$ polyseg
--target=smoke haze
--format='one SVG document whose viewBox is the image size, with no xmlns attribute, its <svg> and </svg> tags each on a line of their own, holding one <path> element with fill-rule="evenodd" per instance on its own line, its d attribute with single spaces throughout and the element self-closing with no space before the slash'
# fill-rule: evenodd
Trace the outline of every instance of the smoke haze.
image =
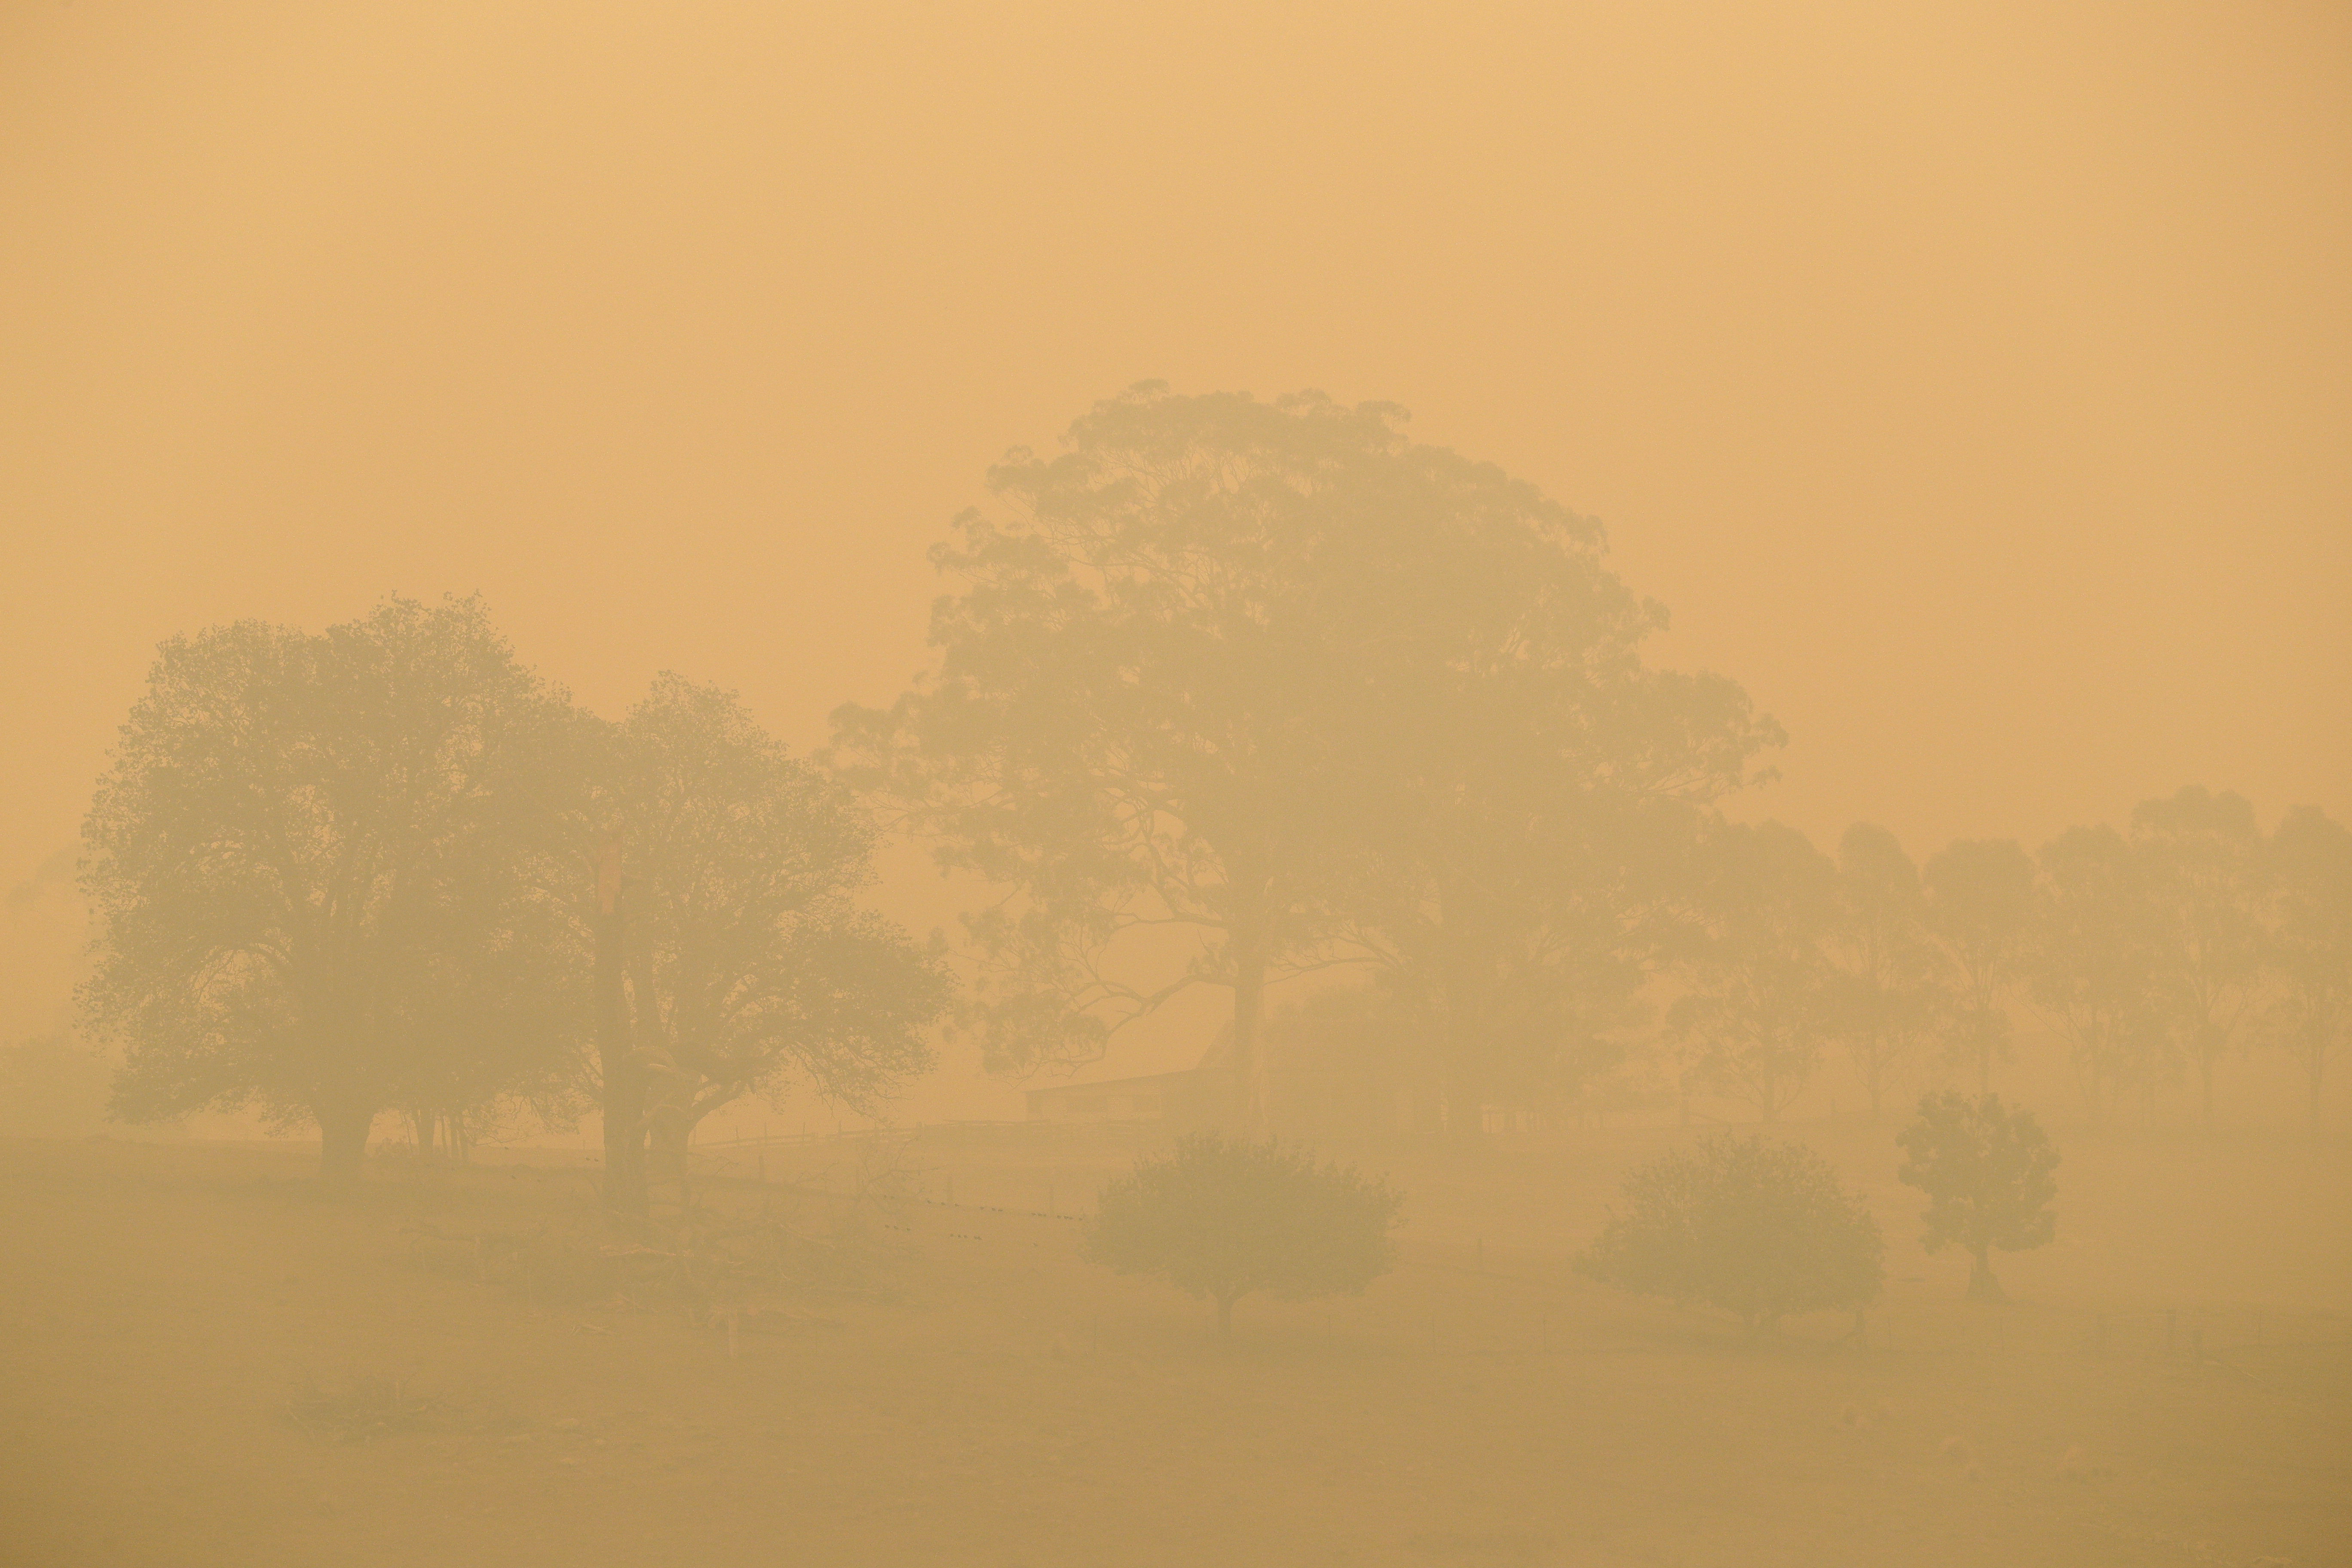
<svg viewBox="0 0 2352 1568">
<path fill-rule="evenodd" d="M 1394 404 L 1410 439 L 1493 464 L 1605 530 L 1605 564 L 1671 626 L 1644 646 L 1654 665 L 1720 673 L 1787 731 L 1756 751 L 1777 776 L 1719 800 L 1726 817 L 1787 823 L 1831 856 L 1858 821 L 1922 864 L 1952 840 L 2013 839 L 2037 851 L 2189 784 L 2251 801 L 2260 836 L 2296 806 L 2352 821 L 2352 12 L 2330 5 L 440 4 L 0 6 L 0 1045 L 75 1029 L 91 931 L 73 866 L 94 791 L 167 638 L 247 619 L 315 631 L 362 620 L 392 596 L 477 596 L 518 658 L 606 721 L 670 672 L 740 703 L 797 757 L 835 740 L 844 704 L 885 710 L 930 666 L 934 602 L 961 589 L 928 560 L 996 464 L 1032 447 L 1047 458 L 1097 400 L 1164 382 L 1178 395 L 1318 390 L 1342 405 Z M 2015 1293 L 2073 1314 L 2007 1341 L 1957 1315 L 1959 1277 L 1916 1245 L 1892 1121 L 1853 1127 L 1863 1091 L 1844 1078 L 1788 1103 L 1880 1216 L 1911 1342 L 2190 1356 L 2184 1312 L 2218 1345 L 2302 1340 L 2336 1347 L 2323 1371 L 2246 1362 L 2245 1386 L 2310 1379 L 2286 1474 L 2299 1551 L 2342 1542 L 2345 1312 L 2352 1310 L 2342 1132 L 2281 1155 L 2302 1131 L 2304 1080 L 2231 1040 L 2181 1067 L 2158 1090 L 2092 1073 L 2075 1121 L 2078 1063 L 2097 1055 L 2047 982 L 2015 1009 L 2021 1089 L 2067 1151 L 2053 1251 L 1999 1261 Z M 726 1180 L 806 1181 L 828 1237 L 924 1205 L 920 1258 L 887 1288 L 986 1305 L 967 1339 L 835 1314 L 922 1367 L 904 1407 L 1050 1317 L 1021 1351 L 1065 1371 L 1087 1356 L 1127 1358 L 1153 1433 L 1204 1420 L 1186 1390 L 1230 1369 L 1195 1343 L 1191 1303 L 1121 1319 L 1140 1289 L 1082 1268 L 1076 1230 L 1158 1144 L 920 1145 L 887 1179 L 822 1142 L 738 1158 Z M 1568 1263 L 1604 1224 L 1622 1180 L 1691 1140 L 1689 1092 L 1580 1103 L 1594 1142 L 1531 1144 L 1532 1196 L 1490 1166 L 1332 1134 L 1325 1145 L 1406 1191 L 1405 1261 L 1485 1289 L 1489 1243 L 1527 1277 L 1602 1299 Z M 310 1180 L 284 1149 L 0 1147 L 23 1192 L 100 1191 L 87 1215 L 34 1205 L 45 1313 L 70 1314 L 65 1280 L 122 1268 L 110 1237 L 160 1247 L 188 1226 L 192 1193 Z M 877 1114 L 932 1122 L 1097 1114 L 1029 1093 L 1072 1073 L 1137 1079 L 1257 1047 L 1221 992 L 1159 1012 L 1094 1059 L 983 1071 L 979 1035 L 934 1035 L 936 1065 Z M 1361 1562 L 1742 1561 L 1654 1513 L 1589 1560 L 1552 1527 L 1516 1524 L 1507 1500 L 1459 1529 L 1391 1520 Z M 1376 1283 L 1361 1304 L 1268 1308 L 1280 1343 L 1461 1352 L 1464 1307 L 1421 1274 Z M 971 906 L 975 861 L 944 884 L 919 835 L 878 849 L 860 900 L 919 942 Z M 2168 1561 L 2037 1513 L 1920 1563 Z M 320 1347 L 387 1370 L 411 1352 L 402 1323 L 337 1296 L 276 1300 Z M 500 1262 L 475 1238 L 424 1258 L 448 1279 L 581 1312 L 548 1283 L 567 1261 Z M 214 1562 L 173 1552 L 164 1500 L 109 1550 L 61 1524 L 31 1562 Z M 3 1079 L 97 1124 L 97 1069 L 62 1046 Z M 2072 1362 L 2038 1476 L 2125 1399 Z M 1552 1355 L 1581 1306 L 1496 1304 L 1480 1343 Z M 224 1290 L 290 1243 L 240 1211 L 217 1274 L 202 1254 L 157 1264 Z M 1017 1510 L 982 1532 L 1036 1562 L 1116 1561 L 1121 1538 L 1026 1533 Z M 824 1098 L 728 1107 L 712 1131 L 740 1137 L 847 1117 Z M 500 1154 L 550 1193 L 582 1178 L 571 1124 Z M 1027 1364 L 1006 1383 L 1022 1419 L 1077 1429 L 1097 1418 Z M 2147 1405 L 2164 1430 L 2263 1428 L 2209 1388 Z M 1347 1505 L 1264 1514 L 1298 1552 L 1193 1561 L 1311 1561 Z M 383 1264 L 358 1232 L 303 1209 L 301 1244 L 359 1273 Z M 937 1248 L 1042 1247 L 1049 1312 L 996 1253 L 982 1280 Z M 2197 1059 L 2224 1063 L 2225 1152 L 2184 1146 L 2198 1126 Z M 506 1306 L 461 1307 L 496 1368 L 532 1363 Z M 1462 1392 L 1452 1363 L 1429 1385 L 1365 1396 L 1370 1427 Z M 57 1472 L 89 1495 L 135 1388 Z M 1869 1426 L 1882 1390 L 1857 1373 L 1804 1417 Z M 1285 1363 L 1243 1401 L 1312 1400 L 1330 1368 Z M 1538 1137 L 1453 1084 L 1450 1131 Z M 1726 1405 L 1767 1428 L 1776 1374 L 1744 1365 Z M 1973 1397 L 1958 1383 L 1889 1384 L 1897 1411 Z M 2003 1362 L 1980 1405 L 2031 1406 L 2034 1377 Z M 793 1277 L 867 1300 L 883 1266 Z M 1655 1481 L 1691 1450 L 1686 1433 L 1635 1444 Z M 810 1420 L 865 1396 L 848 1371 L 805 1399 Z M 724 1392 L 710 1421 L 740 1437 L 770 1419 Z M 564 1413 L 523 1386 L 502 1394 L 541 1434 Z M 872 1561 L 956 1561 L 952 1531 Z M 2256 1471 L 2197 1470 L 2197 1486 L 2234 1498 Z M 1647 1323 L 1623 1303 L 1591 1310 L 1622 1340 Z M 1156 1257 L 1145 1239 L 1091 1242 L 1097 1259 Z M 261 1347 L 237 1342 L 241 1375 L 279 1379 Z M 859 1561 L 846 1525 L 813 1561 Z M 1673 994 L 1625 1004 L 1669 1029 Z M 1382 1079 L 1366 1096 L 1403 1105 L 1421 1090 Z M 409 1132 L 417 1170 L 434 1154 L 432 1121 Z M 34 1307 L 0 1335 L 30 1355 Z"/>
</svg>

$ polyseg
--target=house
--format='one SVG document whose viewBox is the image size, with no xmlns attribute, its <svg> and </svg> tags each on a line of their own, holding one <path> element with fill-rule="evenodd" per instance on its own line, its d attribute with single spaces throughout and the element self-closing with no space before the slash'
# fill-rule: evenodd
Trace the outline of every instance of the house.
<svg viewBox="0 0 2352 1568">
<path fill-rule="evenodd" d="M 1201 1096 L 1198 1071 L 1185 1070 L 1108 1080 L 1048 1086 L 1026 1090 L 1027 1116 L 1031 1121 L 1074 1122 L 1188 1122 L 1194 1117 Z"/>
</svg>

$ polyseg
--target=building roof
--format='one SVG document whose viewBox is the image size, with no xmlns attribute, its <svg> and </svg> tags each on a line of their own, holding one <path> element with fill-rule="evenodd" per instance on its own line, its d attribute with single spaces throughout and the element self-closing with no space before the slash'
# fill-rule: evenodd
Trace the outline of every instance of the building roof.
<svg viewBox="0 0 2352 1568">
<path fill-rule="evenodd" d="M 1165 1086 L 1175 1081 L 1189 1079 L 1195 1076 L 1195 1068 L 1106 1080 L 1098 1080 L 1050 1085 L 1029 1089 L 1024 1092 L 1031 1098 L 1053 1094 L 1131 1090 L 1145 1087 Z"/>
</svg>

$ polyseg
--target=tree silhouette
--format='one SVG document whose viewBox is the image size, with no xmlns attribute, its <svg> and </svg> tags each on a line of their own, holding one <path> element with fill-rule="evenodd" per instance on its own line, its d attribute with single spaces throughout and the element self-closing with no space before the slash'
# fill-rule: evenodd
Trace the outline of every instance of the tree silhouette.
<svg viewBox="0 0 2352 1568">
<path fill-rule="evenodd" d="M 1883 1279 L 1883 1238 L 1860 1198 L 1843 1187 L 1832 1165 L 1803 1145 L 1718 1134 L 1690 1150 L 1669 1152 L 1629 1174 L 1602 1234 L 1575 1260 L 1578 1272 L 1628 1289 L 1731 1312 L 1755 1335 L 1771 1332 L 1784 1315 L 1861 1305 L 1875 1298 Z"/>
<path fill-rule="evenodd" d="M 1139 1161 L 1132 1173 L 1106 1185 L 1084 1243 L 1087 1258 L 1121 1273 L 1160 1277 L 1186 1292 L 1215 1300 L 1221 1334 L 1230 1340 L 1233 1305 L 1249 1293 L 1265 1292 L 1289 1300 L 1360 1291 L 1392 1264 L 1391 1231 L 1403 1199 L 1383 1183 L 1288 1146 L 1204 1133 L 1181 1137 L 1169 1155 Z"/>
<path fill-rule="evenodd" d="M 1834 867 L 1800 832 L 1776 822 L 1757 826 L 1720 824 L 1702 851 L 1685 973 L 1688 987 L 1668 1011 L 1668 1032 L 1679 1041 L 1699 1082 L 1715 1093 L 1749 1106 L 1766 1121 L 1775 1121 L 1805 1088 L 1817 1064 L 1820 1040 L 1829 1021 L 1831 974 L 1822 948 L 1834 911 Z"/>
<path fill-rule="evenodd" d="M 626 923 L 626 994 L 635 1058 L 648 1076 L 646 1129 L 668 1168 L 677 1169 L 694 1125 L 740 1096 L 798 1081 L 858 1110 L 930 1060 L 922 1035 L 947 1005 L 947 981 L 938 963 L 888 921 L 854 906 L 851 896 L 870 881 L 875 827 L 847 788 L 791 755 L 754 722 L 732 693 L 665 674 L 618 725 L 611 750 L 611 795 L 619 811 Z"/>
<path fill-rule="evenodd" d="M 1599 774 L 1618 768 L 1641 790 L 1709 789 L 1773 732 L 1727 684 L 1645 680 L 1633 654 L 1661 617 L 1599 566 L 1597 530 L 1497 469 L 1404 440 L 1397 409 L 1303 394 L 1267 404 L 1232 395 L 1181 398 L 1152 384 L 1096 406 L 1053 460 L 1016 451 L 989 475 L 999 510 L 967 513 L 933 558 L 961 587 L 934 607 L 935 664 L 887 714 L 849 708 L 836 715 L 837 753 L 888 782 L 947 866 L 983 877 L 1006 897 L 967 921 L 978 976 L 970 1014 L 993 1065 L 1015 1068 L 1091 1058 L 1113 1032 L 1200 984 L 1231 988 L 1237 1125 L 1265 1129 L 1261 1026 L 1266 986 L 1286 974 L 1366 953 L 1342 941 L 1378 923 L 1392 957 L 1463 1009 L 1500 973 L 1550 961 L 1514 888 L 1475 914 L 1468 883 L 1498 857 L 1483 851 L 1518 804 L 1459 798 L 1459 777 L 1549 767 L 1561 817 Z M 1448 1010 L 1439 1050 L 1459 1063 L 1481 1033 Z M 1373 923 L 1349 899 L 1375 884 L 1399 891 Z M 1445 818 L 1414 837 L 1407 819 L 1442 801 Z M 1499 855 L 1528 859 L 1536 843 L 1521 832 Z M 1412 935 L 1441 927 L 1447 939 L 1416 946 Z"/>
<path fill-rule="evenodd" d="M 1973 1300 L 1995 1301 L 2004 1299 L 1990 1266 L 1991 1250 L 2017 1251 L 2045 1246 L 2054 1237 L 2054 1171 L 2061 1158 L 2030 1110 L 2006 1106 L 1997 1094 L 1970 1098 L 1948 1089 L 1922 1097 L 1916 1120 L 1897 1139 L 1907 1153 L 1899 1180 L 1929 1194 L 1923 1241 L 1930 1253 L 1958 1244 L 1974 1258 L 1967 1294 Z"/>
<path fill-rule="evenodd" d="M 1948 954 L 1958 980 L 1954 1046 L 1960 1059 L 1974 1068 L 1979 1093 L 1990 1092 L 1992 1064 L 2007 1056 L 2011 1025 L 2001 1004 L 2001 994 L 2022 976 L 2036 917 L 2035 865 L 2021 846 L 2011 840 L 1958 840 L 1930 858 L 1923 871 L 1927 926 Z"/>
<path fill-rule="evenodd" d="M 2209 1132 L 2214 1124 L 2214 1071 L 2252 1005 L 2260 974 L 2264 909 L 2264 847 L 2251 805 L 2232 792 L 2217 795 L 2193 785 L 2167 799 L 2144 802 L 2133 812 L 2131 843 L 2140 860 L 2151 906 L 2155 994 L 2172 1033 L 2198 1070 L 2202 1120 Z"/>
<path fill-rule="evenodd" d="M 1927 907 L 1917 870 L 1891 832 L 1867 824 L 1855 824 L 1842 838 L 1827 947 L 1832 966 L 1826 1005 L 1831 1028 L 1842 1037 L 1867 1094 L 1871 1119 L 1879 1118 L 1886 1080 L 1945 1027 L 1952 1008 L 1942 981 L 1945 961 L 1925 925 Z"/>
<path fill-rule="evenodd" d="M 544 764 L 562 703 L 520 665 L 472 599 L 430 606 L 394 598 L 369 616 L 315 636 L 247 621 L 165 643 L 85 822 L 86 887 L 103 930 L 96 970 L 81 994 L 94 1030 L 128 1048 L 114 1101 L 118 1115 L 140 1121 L 251 1103 L 281 1122 L 308 1118 L 321 1129 L 323 1171 L 339 1179 L 356 1175 L 373 1118 L 383 1109 L 450 1105 L 512 1088 L 544 1088 L 568 1066 L 577 1043 L 572 977 L 581 961 L 560 922 L 535 914 L 530 775 Z"/>
<path fill-rule="evenodd" d="M 2126 1091 L 2147 1096 L 2175 1065 L 2158 985 L 2159 913 L 2148 886 L 2147 864 L 2113 827 L 2072 828 L 2044 847 L 2041 857 L 2043 884 L 2029 960 L 2032 996 L 2058 1024 L 2069 1041 L 2074 1068 L 2093 1117 L 2105 1118 Z"/>
<path fill-rule="evenodd" d="M 2288 812 L 2266 846 L 2270 883 L 2275 892 L 2274 917 L 2263 938 L 2263 955 L 2267 982 L 2259 1024 L 2262 1038 L 2293 1057 L 2305 1079 L 2309 1131 L 2316 1138 L 2321 1125 L 2322 1092 L 2327 1063 L 2352 1035 L 2352 832 L 2311 805 Z"/>
<path fill-rule="evenodd" d="M 1625 659 L 1599 691 L 1589 675 L 1561 673 L 1544 680 L 1465 681 L 1447 700 L 1398 706 L 1396 755 L 1363 833 L 1362 875 L 1342 896 L 1351 939 L 1374 958 L 1388 991 L 1423 1022 L 1450 1131 L 1475 1136 L 1485 1102 L 1571 1096 L 1618 1058 L 1623 1032 L 1646 1015 L 1641 991 L 1660 952 L 1664 916 L 1704 819 L 1696 807 L 1743 781 L 1745 761 L 1774 733 L 1729 683 L 1647 670 Z M 1573 668 L 1580 652 L 1563 635 L 1554 655 Z"/>
</svg>

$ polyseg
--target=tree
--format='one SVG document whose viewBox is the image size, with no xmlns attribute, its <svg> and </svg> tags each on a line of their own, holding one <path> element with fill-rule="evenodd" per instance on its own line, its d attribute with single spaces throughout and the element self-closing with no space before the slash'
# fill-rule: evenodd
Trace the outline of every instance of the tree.
<svg viewBox="0 0 2352 1568">
<path fill-rule="evenodd" d="M 1259 1034 L 1268 984 L 1362 952 L 1343 941 L 1376 922 L 1405 949 L 1391 904 L 1374 923 L 1346 900 L 1372 883 L 1371 846 L 1403 847 L 1400 816 L 1451 790 L 1441 734 L 1477 745 L 1455 768 L 1497 756 L 1496 721 L 1530 723 L 1513 767 L 1557 765 L 1563 795 L 1620 764 L 1644 788 L 1669 788 L 1676 770 L 1721 773 L 1724 748 L 1742 758 L 1769 730 L 1717 683 L 1665 716 L 1644 705 L 1634 647 L 1661 618 L 1598 565 L 1598 531 L 1495 468 L 1405 441 L 1389 405 L 1341 406 L 1314 393 L 1262 404 L 1244 396 L 1180 397 L 1150 384 L 1095 407 L 1052 461 L 1017 451 L 989 476 L 1002 514 L 967 513 L 933 560 L 963 585 L 934 608 L 935 664 L 887 714 L 846 708 L 836 718 L 839 752 L 887 776 L 948 868 L 978 874 L 1006 895 L 967 922 L 979 974 L 972 1017 L 993 1065 L 1015 1069 L 1098 1055 L 1111 1033 L 1199 984 L 1231 988 L 1238 1124 L 1262 1131 L 1265 1104 Z M 1412 907 L 1465 908 L 1425 873 L 1454 862 L 1459 819 L 1413 842 Z M 1472 922 L 1490 971 L 1528 928 L 1517 914 Z M 1459 1058 L 1477 1030 L 1447 1023 L 1444 1049 Z M 1467 813 L 1493 826 L 1500 805 L 1479 801 Z"/>
<path fill-rule="evenodd" d="M 2035 865 L 2020 845 L 2011 840 L 1957 840 L 1929 859 L 1923 871 L 1927 926 L 1948 953 L 1958 981 L 1956 1045 L 1960 1058 L 1974 1068 L 1979 1092 L 1989 1092 L 1993 1062 L 2007 1056 L 2011 1024 L 2001 1004 L 2001 994 L 2021 977 L 2036 914 Z"/>
<path fill-rule="evenodd" d="M 1843 1037 L 1867 1094 L 1871 1119 L 1879 1118 L 1885 1081 L 1937 1034 L 1951 1010 L 1941 980 L 1942 956 L 1926 929 L 1926 905 L 1918 872 L 1892 833 L 1870 824 L 1851 826 L 1841 841 L 1828 948 L 1832 972 L 1826 1003 L 1831 1028 Z"/>
<path fill-rule="evenodd" d="M 1775 1121 L 1810 1082 L 1828 1018 L 1829 972 L 1822 948 L 1833 910 L 1834 868 L 1800 832 L 1776 822 L 1757 826 L 1720 824 L 1703 847 L 1685 973 L 1687 988 L 1667 1012 L 1668 1031 L 1682 1043 L 1699 1081 L 1714 1093 L 1752 1107 L 1766 1122 Z"/>
<path fill-rule="evenodd" d="M 2275 891 L 2274 916 L 2264 935 L 2263 956 L 2266 980 L 2258 1024 L 2261 1037 L 2293 1057 L 2305 1081 L 2308 1130 L 2315 1139 L 2321 1127 L 2322 1092 L 2327 1062 L 2352 1034 L 2352 833 L 2313 805 L 2289 811 L 2268 842 L 2269 879 Z"/>
<path fill-rule="evenodd" d="M 1875 1298 L 1883 1282 L 1883 1237 L 1860 1197 L 1845 1189 L 1829 1163 L 1802 1145 L 1726 1135 L 1707 1139 L 1688 1151 L 1671 1151 L 1629 1174 L 1601 1235 L 1575 1260 L 1578 1272 L 1628 1289 L 1731 1312 L 1756 1336 L 1773 1331 L 1783 1316 L 1814 1310 L 1860 1306 Z"/>
<path fill-rule="evenodd" d="M 876 827 L 848 788 L 793 757 L 754 722 L 732 693 L 665 674 L 618 725 L 611 752 L 611 795 L 619 810 L 627 1015 L 634 1057 L 649 1079 L 642 1132 L 676 1169 L 696 1123 L 740 1096 L 801 1083 L 862 1111 L 931 1059 L 923 1036 L 948 1002 L 947 980 L 937 960 L 887 920 L 856 907 L 852 896 L 870 881 Z"/>
<path fill-rule="evenodd" d="M 2075 1074 L 2094 1119 L 2105 1118 L 2126 1092 L 2137 1091 L 2145 1100 L 2174 1065 L 2158 988 L 2158 912 L 2147 886 L 2145 864 L 2113 827 L 2071 828 L 2043 848 L 2041 858 L 2044 881 L 2029 961 L 2032 993 L 2036 1003 L 2053 1016 L 2069 1040 Z"/>
<path fill-rule="evenodd" d="M 477 600 L 427 605 L 394 598 L 367 617 L 313 635 L 246 621 L 165 643 L 85 822 L 85 886 L 102 927 L 100 952 L 81 997 L 95 1033 L 126 1046 L 114 1110 L 127 1120 L 158 1120 L 208 1107 L 257 1106 L 280 1123 L 309 1118 L 321 1129 L 323 1172 L 341 1180 L 356 1175 L 372 1121 L 381 1111 L 543 1082 L 573 1045 L 564 1026 L 571 954 L 544 922 L 517 922 L 536 847 L 528 781 L 562 701 L 517 662 Z M 501 1018 L 538 1015 L 546 1026 L 493 1029 L 446 1004 L 464 995 L 502 997 Z"/>
<path fill-rule="evenodd" d="M 1395 752 L 1361 830 L 1363 876 L 1342 895 L 1351 940 L 1375 961 L 1386 989 L 1423 1022 L 1449 1131 L 1476 1135 L 1486 1102 L 1570 1097 L 1620 1059 L 1622 1035 L 1646 1016 L 1641 992 L 1657 954 L 1678 868 L 1702 827 L 1701 805 L 1746 780 L 1746 761 L 1775 733 L 1730 683 L 1644 669 L 1632 658 L 1579 669 L 1591 638 L 1565 627 L 1552 637 L 1515 637 L 1526 647 L 1548 644 L 1561 668 L 1534 679 L 1498 672 L 1503 659 L 1473 661 L 1489 673 L 1464 675 L 1449 697 L 1396 707 Z"/>
<path fill-rule="evenodd" d="M 1923 1096 L 1916 1119 L 1897 1139 L 1907 1154 L 1898 1178 L 1929 1195 L 1923 1241 L 1930 1254 L 1958 1244 L 1974 1258 L 1968 1291 L 1970 1300 L 1997 1301 L 2004 1299 L 1989 1260 L 1991 1250 L 2016 1251 L 2045 1246 L 2054 1237 L 2054 1171 L 2061 1158 L 2030 1110 L 2006 1106 L 1996 1093 L 1969 1097 L 1948 1089 Z"/>
<path fill-rule="evenodd" d="M 1209 1132 L 1179 1138 L 1171 1155 L 1139 1161 L 1132 1173 L 1106 1185 L 1084 1241 L 1087 1258 L 1121 1273 L 1162 1278 L 1183 1291 L 1216 1301 L 1220 1333 L 1230 1340 L 1234 1303 L 1260 1290 L 1288 1300 L 1360 1291 L 1393 1264 L 1392 1231 L 1403 1197 L 1381 1182 L 1284 1144 L 1229 1139 Z"/>
<path fill-rule="evenodd" d="M 1331 802 L 1343 819 L 1354 877 L 1336 894 L 1349 942 L 1375 961 L 1386 988 L 1423 1020 L 1450 1131 L 1475 1136 L 1488 1100 L 1564 1097 L 1614 1062 L 1612 1037 L 1635 1020 L 1662 912 L 1707 804 L 1749 782 L 1755 756 L 1784 737 L 1729 679 L 1649 668 L 1642 647 L 1666 618 L 1606 568 L 1602 529 L 1481 467 L 1415 447 L 1405 453 L 1391 513 L 1428 524 L 1388 529 L 1372 584 L 1349 589 L 1368 621 L 1358 673 L 1374 695 L 1371 723 L 1350 751 L 1360 783 Z"/>
<path fill-rule="evenodd" d="M 2252 1005 L 2260 973 L 2264 903 L 2264 845 L 2251 805 L 2242 796 L 2190 786 L 2167 799 L 2144 802 L 2132 814 L 2132 847 L 2142 862 L 2151 907 L 2156 999 L 2199 1074 L 2202 1121 L 2210 1132 L 2214 1123 L 2214 1070 Z"/>
</svg>

